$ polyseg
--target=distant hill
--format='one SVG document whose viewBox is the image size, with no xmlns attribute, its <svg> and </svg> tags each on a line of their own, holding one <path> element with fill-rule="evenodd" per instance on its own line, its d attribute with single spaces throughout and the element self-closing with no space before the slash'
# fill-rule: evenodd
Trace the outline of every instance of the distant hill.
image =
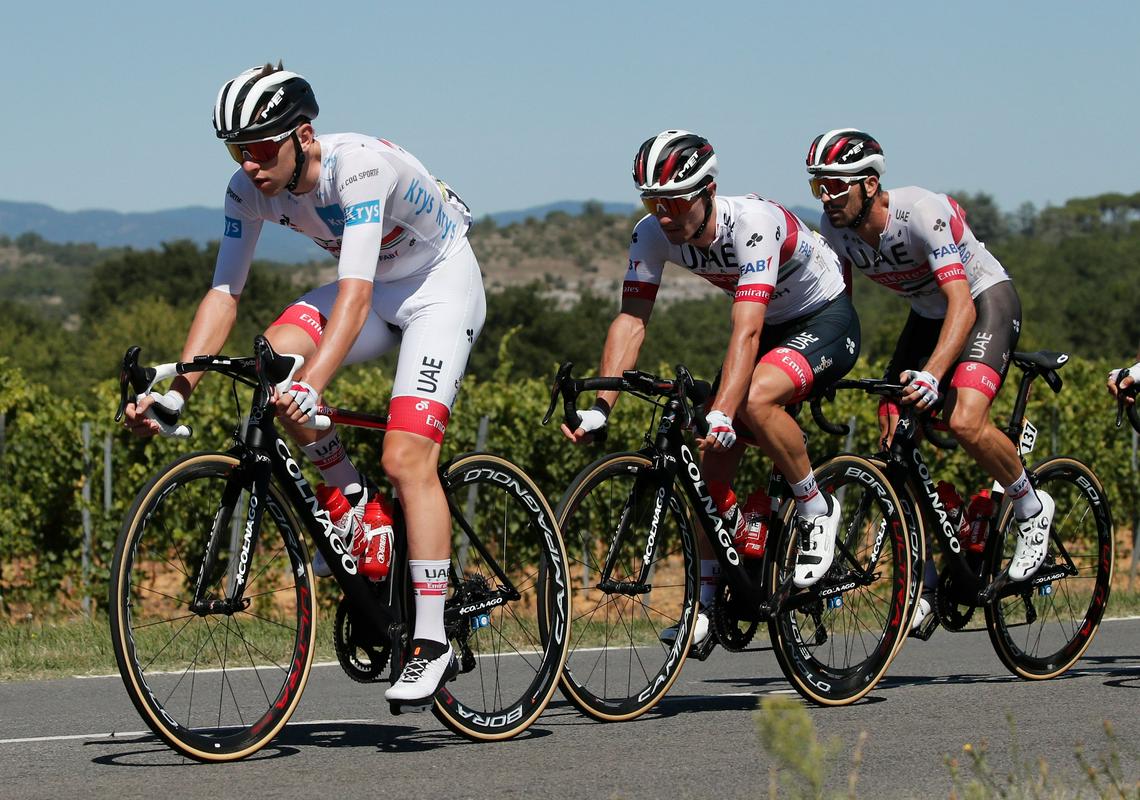
<svg viewBox="0 0 1140 800">
<path fill-rule="evenodd" d="M 106 210 L 60 211 L 44 204 L 0 201 L 0 234 L 13 238 L 28 232 L 36 233 L 48 241 L 58 243 L 93 243 L 100 247 L 157 248 L 161 243 L 178 239 L 189 239 L 199 244 L 221 238 L 223 211 L 199 206 L 178 208 L 152 212 L 119 212 Z M 297 263 L 326 260 L 327 254 L 310 241 L 278 226 L 268 224 L 263 230 L 257 253 L 258 258 L 287 263 Z M 561 201 L 520 210 L 504 211 L 488 215 L 499 228 L 523 222 L 530 217 L 542 222 L 551 212 L 561 212 L 574 216 L 581 215 L 587 201 Z M 600 203 L 607 214 L 629 216 L 637 207 L 634 203 Z M 792 206 L 792 211 L 813 225 L 818 221 L 819 210 Z"/>
</svg>

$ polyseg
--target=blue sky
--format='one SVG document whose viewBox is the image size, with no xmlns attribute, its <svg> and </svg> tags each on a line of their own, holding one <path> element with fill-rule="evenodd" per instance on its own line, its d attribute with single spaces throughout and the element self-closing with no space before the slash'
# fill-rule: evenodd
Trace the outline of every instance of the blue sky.
<svg viewBox="0 0 1140 800">
<path fill-rule="evenodd" d="M 859 126 L 879 137 L 888 158 L 887 186 L 917 184 L 938 190 L 989 191 L 1005 209 L 1113 191 L 1140 191 L 1140 159 L 1133 144 L 1140 122 L 1140 2 L 954 2 L 762 3 L 525 2 L 145 3 L 60 2 L 9 4 L 0 33 L 0 71 L 11 133 L 0 180 L 0 200 L 44 202 L 61 209 L 155 210 L 190 205 L 219 206 L 233 164 L 214 137 L 209 118 L 218 86 L 247 66 L 278 57 L 311 80 L 322 107 L 317 132 L 354 131 L 382 136 L 405 146 L 461 193 L 478 215 L 572 198 L 636 202 L 629 167 L 639 143 L 663 128 L 684 127 L 709 137 L 720 156 L 722 194 L 756 191 L 790 205 L 811 204 L 802 162 L 813 135 L 836 126 Z"/>
</svg>

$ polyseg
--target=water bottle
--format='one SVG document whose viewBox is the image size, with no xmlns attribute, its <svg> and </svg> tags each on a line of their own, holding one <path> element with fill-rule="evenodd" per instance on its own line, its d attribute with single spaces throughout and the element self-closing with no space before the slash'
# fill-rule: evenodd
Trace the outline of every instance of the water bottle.
<svg viewBox="0 0 1140 800">
<path fill-rule="evenodd" d="M 322 483 L 316 487 L 315 494 L 320 507 L 328 511 L 331 522 L 339 527 L 342 519 L 351 509 L 351 505 L 339 488 Z"/>
<path fill-rule="evenodd" d="M 371 581 L 382 581 L 387 577 L 392 560 L 393 528 L 392 512 L 390 503 L 384 495 L 379 494 L 365 504 L 363 528 L 353 543 L 352 554 L 358 561 L 361 573 Z"/>
<path fill-rule="evenodd" d="M 983 490 L 972 497 L 966 513 L 969 528 L 965 545 L 970 552 L 981 554 L 984 550 L 988 533 L 989 521 L 994 509 L 994 503 L 989 490 Z"/>
<path fill-rule="evenodd" d="M 736 531 L 735 546 L 742 556 L 748 558 L 762 558 L 764 554 L 772 508 L 771 500 L 763 488 L 759 488 L 748 496 L 742 508 L 743 526 Z"/>
<path fill-rule="evenodd" d="M 936 486 L 936 491 L 943 506 L 952 525 L 955 529 L 959 529 L 964 501 L 953 485 L 943 480 L 938 482 Z"/>
</svg>

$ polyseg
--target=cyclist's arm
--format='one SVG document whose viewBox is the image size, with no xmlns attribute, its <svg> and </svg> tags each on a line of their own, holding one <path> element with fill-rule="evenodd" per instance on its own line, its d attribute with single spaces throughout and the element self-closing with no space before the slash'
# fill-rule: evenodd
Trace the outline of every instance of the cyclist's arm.
<svg viewBox="0 0 1140 800">
<path fill-rule="evenodd" d="M 180 360 L 189 361 L 199 355 L 220 353 L 236 321 L 240 296 L 218 289 L 209 289 L 200 302 L 183 347 Z M 201 372 L 194 372 L 174 378 L 170 388 L 188 398 L 205 373 Z"/>
<path fill-rule="evenodd" d="M 949 370 L 963 350 L 970 332 L 976 320 L 976 310 L 970 292 L 969 285 L 964 279 L 945 284 L 940 288 L 947 298 L 948 306 L 946 316 L 936 346 L 925 367 L 925 371 L 930 372 L 942 384 Z M 915 370 L 918 365 L 912 365 L 908 367 Z"/>
<path fill-rule="evenodd" d="M 766 304 L 758 302 L 736 302 L 732 310 L 732 330 L 722 369 L 719 390 L 709 410 L 722 411 L 729 419 L 733 419 L 747 394 L 757 360 L 761 333 L 767 308 Z"/>
<path fill-rule="evenodd" d="M 941 291 L 947 298 L 948 308 L 938 341 L 924 369 L 942 383 L 952 365 L 957 361 L 976 319 L 976 311 L 970 292 L 969 284 L 955 240 L 955 234 L 961 223 L 947 199 L 941 195 L 931 195 L 915 204 L 910 225 L 919 235 L 925 250 L 928 262 Z M 917 369 L 919 365 L 906 365 L 910 369 Z"/>
<path fill-rule="evenodd" d="M 625 371 L 635 368 L 653 306 L 653 301 L 644 299 L 627 297 L 623 301 L 621 310 L 612 322 L 607 334 L 598 375 L 602 377 L 609 376 L 619 376 Z M 612 410 L 621 393 L 614 391 L 600 391 L 596 398 Z"/>
<path fill-rule="evenodd" d="M 343 362 L 363 327 L 371 308 L 373 292 L 373 282 L 355 278 L 341 278 L 338 283 L 337 297 L 313 359 L 305 365 L 295 378 L 310 384 L 318 393 L 322 393 Z"/>
</svg>

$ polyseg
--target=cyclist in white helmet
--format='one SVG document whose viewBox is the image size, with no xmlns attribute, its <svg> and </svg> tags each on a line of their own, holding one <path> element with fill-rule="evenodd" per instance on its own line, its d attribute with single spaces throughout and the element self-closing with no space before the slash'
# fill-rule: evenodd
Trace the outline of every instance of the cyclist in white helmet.
<svg viewBox="0 0 1140 800">
<path fill-rule="evenodd" d="M 330 485 L 339 488 L 354 508 L 346 517 L 345 537 L 364 531 L 364 509 L 374 491 L 352 464 L 334 431 L 318 432 L 303 427 L 339 366 L 370 360 L 399 347 L 382 467 L 400 496 L 407 522 L 409 556 L 415 595 L 415 623 L 411 656 L 397 682 L 385 692 L 389 700 L 423 707 L 457 668 L 443 622 L 450 559 L 450 518 L 437 469 L 445 429 L 471 349 L 485 318 L 485 298 L 480 269 L 466 237 L 472 216 L 462 201 L 406 150 L 384 139 L 352 133 L 316 135 L 312 122 L 319 110 L 311 85 L 302 76 L 268 64 L 245 71 L 222 86 L 214 106 L 214 128 L 238 166 L 226 190 L 224 230 L 212 284 L 199 305 L 182 352 L 183 359 L 220 351 L 231 331 L 260 230 L 266 222 L 282 225 L 309 237 L 338 259 L 338 280 L 311 291 L 286 308 L 265 333 L 277 351 L 302 354 L 306 359 L 290 390 L 278 399 L 278 416 Z M 178 415 L 201 375 L 195 373 L 176 378 L 168 392 L 140 398 L 126 413 L 128 427 L 140 435 L 160 434 Z M 328 574 L 328 566 L 313 560 L 317 574 Z"/>
<path fill-rule="evenodd" d="M 884 378 L 902 381 L 909 388 L 901 401 L 926 410 L 945 395 L 945 415 L 957 440 L 985 471 L 1001 483 L 1014 504 L 1019 536 L 1008 574 L 1016 581 L 1032 576 L 1044 560 L 1055 501 L 1044 491 L 1035 491 L 1011 441 L 990 421 L 990 408 L 1006 374 L 1020 331 L 1020 301 L 1008 274 L 968 227 L 965 211 L 951 198 L 912 185 L 886 191 L 879 182 L 886 168 L 882 146 L 866 132 L 844 127 L 817 136 L 810 145 L 806 163 L 812 192 L 824 204 L 820 230 L 843 260 L 847 280 L 852 268 L 908 299 L 911 311 Z M 889 436 L 898 410 L 885 402 L 879 406 L 885 434 Z M 916 627 L 931 609 L 930 596 L 922 597 L 913 623 Z M 938 578 L 928 561 L 925 586 L 931 591 Z"/>
<path fill-rule="evenodd" d="M 634 160 L 633 177 L 648 213 L 634 228 L 620 311 L 609 328 L 598 375 L 615 376 L 635 367 L 666 262 L 671 262 L 713 283 L 733 299 L 731 339 L 707 414 L 710 433 L 701 443 L 702 469 L 712 496 L 723 513 L 731 504 L 731 484 L 743 452 L 744 436 L 751 436 L 788 479 L 795 493 L 801 544 L 792 579 L 798 587 L 810 586 L 825 574 L 833 561 L 840 509 L 835 500 L 817 488 L 800 428 L 784 408 L 841 378 L 856 362 L 860 340 L 858 319 L 845 291 L 837 255 L 781 204 L 755 196 L 719 196 L 716 190 L 717 158 L 709 141 L 685 130 L 668 130 L 644 142 Z M 579 443 L 605 425 L 619 393 L 600 391 L 592 408 L 583 412 L 581 426 L 573 432 L 563 425 L 564 435 Z M 701 607 L 709 607 L 714 597 L 719 569 L 711 546 L 701 537 Z M 695 626 L 694 642 L 700 644 L 709 633 L 709 616 L 702 610 Z M 673 628 L 661 633 L 666 642 L 677 635 Z M 737 529 L 744 523 L 737 512 Z"/>
</svg>

